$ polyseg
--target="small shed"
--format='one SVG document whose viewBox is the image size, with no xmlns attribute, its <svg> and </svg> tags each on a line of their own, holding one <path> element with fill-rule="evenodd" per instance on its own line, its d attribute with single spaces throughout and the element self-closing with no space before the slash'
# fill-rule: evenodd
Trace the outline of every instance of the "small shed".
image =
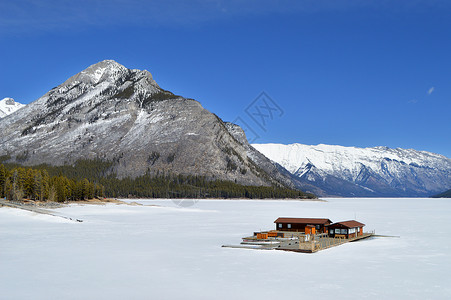
<svg viewBox="0 0 451 300">
<path fill-rule="evenodd" d="M 348 221 L 338 222 L 331 224 L 327 226 L 328 230 L 328 235 L 331 237 L 337 237 L 348 238 L 346 239 L 357 237 L 363 235 L 363 227 L 366 225 L 364 224 L 354 220 L 350 220 Z"/>
<path fill-rule="evenodd" d="M 327 226 L 333 223 L 330 219 L 314 218 L 294 218 L 280 217 L 273 222 L 276 224 L 276 230 L 283 231 L 289 231 L 304 232 L 307 234 L 323 233 L 327 233 Z"/>
</svg>

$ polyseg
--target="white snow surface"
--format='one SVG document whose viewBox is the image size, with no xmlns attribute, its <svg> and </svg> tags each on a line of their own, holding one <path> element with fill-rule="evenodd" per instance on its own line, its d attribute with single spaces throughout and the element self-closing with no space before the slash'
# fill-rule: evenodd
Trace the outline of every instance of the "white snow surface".
<svg viewBox="0 0 451 300">
<path fill-rule="evenodd" d="M 13 113 L 21 108 L 25 106 L 25 105 L 15 101 L 14 100 L 13 98 L 5 98 L 1 100 L 0 101 L 0 119 L 5 117 Z"/>
<path fill-rule="evenodd" d="M 133 206 L 121 205 L 91 206 L 73 205 L 55 211 L 82 219 L 83 223 L 73 222 L 63 219 L 4 207 L 0 207 L 0 287 L 2 299 L 451 299 L 449 272 L 451 265 L 451 240 L 449 236 L 451 199 L 374 199 L 343 198 L 326 200 L 329 202 L 267 200 L 263 201 L 239 200 L 201 200 L 189 208 L 180 207 L 170 200 L 137 200 L 144 204 L 155 204 L 161 206 Z M 250 235 L 255 231 L 274 228 L 274 219 L 281 217 L 321 217 L 339 221 L 356 219 L 366 224 L 366 230 L 375 229 L 377 234 L 394 235 L 401 238 L 381 237 L 350 243 L 312 254 L 258 250 L 221 248 L 222 244 L 238 244 L 244 236 Z"/>
</svg>

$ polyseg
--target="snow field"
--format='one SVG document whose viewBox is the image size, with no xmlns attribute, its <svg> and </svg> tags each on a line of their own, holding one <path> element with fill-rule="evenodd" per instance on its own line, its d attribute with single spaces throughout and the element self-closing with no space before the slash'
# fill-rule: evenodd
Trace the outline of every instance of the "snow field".
<svg viewBox="0 0 451 300">
<path fill-rule="evenodd" d="M 240 200 L 202 200 L 187 208 L 179 207 L 169 200 L 139 200 L 143 205 L 155 204 L 160 206 L 130 206 L 122 205 L 88 206 L 75 205 L 55 210 L 60 213 L 83 219 L 83 223 L 71 222 L 67 220 L 4 207 L 0 208 L 0 290 L 2 299 L 278 299 L 293 297 L 323 299 L 448 299 L 451 295 L 449 272 L 451 266 L 449 234 L 451 199 L 343 199 L 330 199 L 326 202 L 266 200 L 262 201 Z M 311 254 L 305 254 L 276 251 L 220 248 L 224 244 L 238 244 L 243 236 L 249 235 L 256 231 L 274 228 L 273 221 L 278 217 L 325 217 L 337 222 L 355 218 L 366 224 L 365 230 L 375 229 L 377 234 L 398 235 L 402 238 L 378 238 L 347 244 Z"/>
</svg>

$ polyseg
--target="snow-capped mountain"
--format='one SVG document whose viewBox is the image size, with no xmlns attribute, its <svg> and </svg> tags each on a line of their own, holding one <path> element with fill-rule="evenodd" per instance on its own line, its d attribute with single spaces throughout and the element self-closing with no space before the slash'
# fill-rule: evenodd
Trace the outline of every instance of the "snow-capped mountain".
<svg viewBox="0 0 451 300">
<path fill-rule="evenodd" d="M 0 118 L 3 118 L 7 116 L 25 106 L 26 105 L 17 102 L 12 98 L 5 98 L 1 100 L 0 101 Z"/>
<path fill-rule="evenodd" d="M 253 144 L 252 146 L 272 160 L 280 164 L 304 183 L 316 187 L 311 189 L 320 195 L 355 196 L 429 196 L 445 190 L 451 188 L 451 160 L 445 156 L 424 151 L 419 151 L 411 149 L 393 149 L 386 147 L 360 148 L 328 145 L 320 145 L 314 146 L 299 144 L 284 145 L 280 144 Z"/>
<path fill-rule="evenodd" d="M 155 174 L 162 172 L 176 174 L 203 175 L 209 178 L 232 180 L 238 183 L 253 185 L 268 185 L 272 183 L 294 186 L 290 176 L 278 174 L 274 176 L 268 173 L 278 173 L 276 165 L 266 158 L 258 158 L 267 164 L 263 167 L 259 167 L 250 155 L 249 146 L 245 140 L 240 142 L 234 137 L 221 119 L 203 108 L 199 102 L 176 95 L 159 87 L 149 72 L 129 69 L 112 60 L 106 60 L 93 65 L 70 78 L 35 101 L 8 117 L 0 120 L 0 156 L 8 158 L 7 162 L 17 162 L 27 165 L 32 165 L 44 163 L 55 165 L 71 164 L 80 159 L 98 159 L 114 162 L 112 172 L 121 177 L 136 177 L 146 173 Z"/>
</svg>

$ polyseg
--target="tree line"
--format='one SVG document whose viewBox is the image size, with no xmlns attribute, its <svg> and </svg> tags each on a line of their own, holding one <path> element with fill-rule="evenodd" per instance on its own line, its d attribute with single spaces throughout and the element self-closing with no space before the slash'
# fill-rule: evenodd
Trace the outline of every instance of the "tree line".
<svg viewBox="0 0 451 300">
<path fill-rule="evenodd" d="M 79 180 L 71 179 L 62 175 L 54 176 L 50 176 L 48 171 L 44 169 L 25 168 L 25 167 L 6 168 L 4 164 L 0 164 L 0 196 L 9 200 L 13 200 L 17 201 L 25 198 L 34 200 L 62 202 L 72 200 L 82 200 L 95 198 L 104 196 L 104 188 L 101 184 L 90 182 L 86 177 Z"/>
<path fill-rule="evenodd" d="M 5 168 L 10 175 L 9 184 L 14 183 L 14 170 L 21 173 L 23 179 L 23 173 L 32 172 L 42 177 L 49 178 L 48 182 L 53 183 L 54 189 L 59 191 L 58 196 L 59 201 L 83 199 L 101 196 L 119 198 L 247 198 L 251 199 L 278 198 L 315 198 L 315 196 L 295 189 L 277 186 L 249 186 L 241 185 L 231 181 L 217 180 L 203 176 L 170 174 L 162 172 L 155 175 L 145 174 L 135 178 L 118 178 L 112 173 L 114 162 L 97 159 L 93 160 L 80 160 L 72 165 L 52 166 L 44 164 L 35 166 L 31 168 L 24 168 L 19 165 L 5 163 Z M 29 185 L 20 185 L 26 196 L 33 199 L 48 199 L 49 187 L 43 187 L 44 194 L 42 198 L 38 195 L 42 189 L 35 188 L 35 194 L 29 197 L 30 190 Z M 42 181 L 34 179 L 35 186 Z M 23 181 L 16 179 L 17 185 Z M 28 181 L 32 181 L 30 173 Z"/>
<path fill-rule="evenodd" d="M 100 179 L 101 184 L 105 186 L 105 195 L 108 197 L 126 197 L 149 198 L 246 198 L 250 199 L 279 198 L 316 198 L 311 194 L 306 194 L 301 191 L 282 187 L 268 186 L 247 186 L 238 184 L 230 181 L 216 180 L 208 180 L 205 176 L 185 175 L 175 175 L 169 174 L 165 175 L 153 176 L 147 174 L 133 179 L 130 178 L 118 179 L 114 177 L 109 177 Z"/>
</svg>

